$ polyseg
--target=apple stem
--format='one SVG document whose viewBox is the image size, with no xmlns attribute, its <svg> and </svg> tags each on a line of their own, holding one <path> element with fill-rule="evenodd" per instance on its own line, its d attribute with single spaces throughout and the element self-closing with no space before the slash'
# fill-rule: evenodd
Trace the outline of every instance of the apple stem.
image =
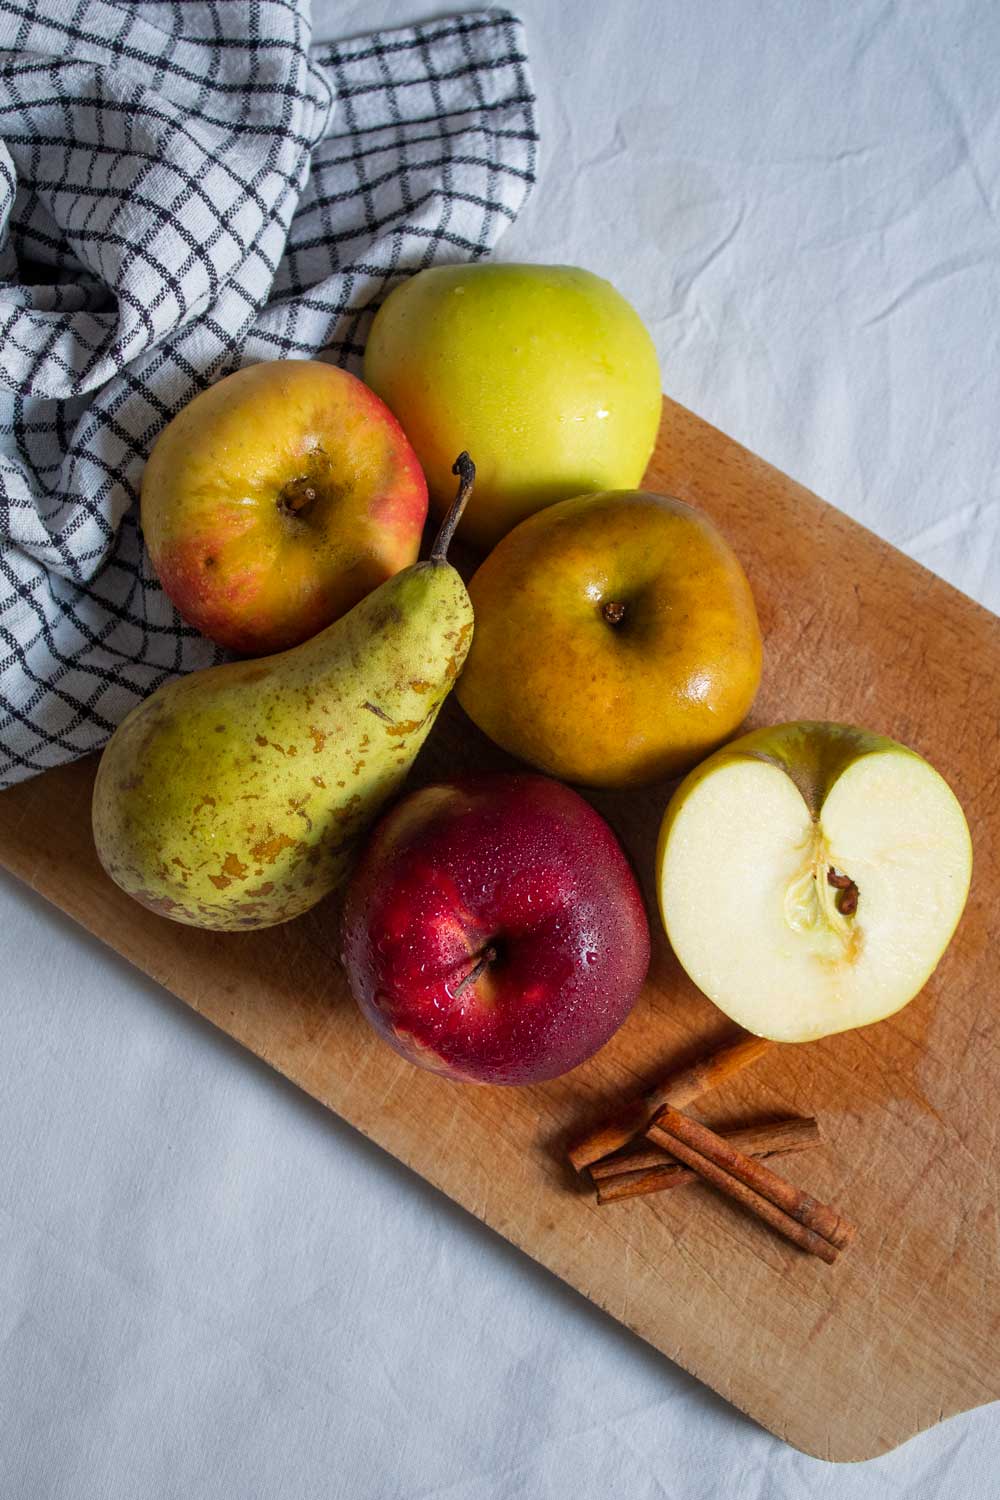
<svg viewBox="0 0 1000 1500">
<path fill-rule="evenodd" d="M 601 612 L 604 619 L 609 625 L 616 626 L 622 622 L 626 611 L 625 605 L 617 601 L 608 601 L 603 604 Z"/>
<path fill-rule="evenodd" d="M 278 501 L 279 508 L 287 514 L 296 515 L 313 503 L 317 497 L 317 489 L 304 477 L 291 482 L 282 492 Z"/>
<path fill-rule="evenodd" d="M 463 978 L 452 992 L 452 998 L 458 998 L 465 989 L 478 980 L 491 963 L 495 962 L 497 958 L 497 950 L 491 945 L 486 948 L 475 965 Z"/>
<path fill-rule="evenodd" d="M 468 452 L 464 450 L 458 457 L 452 467 L 452 473 L 459 477 L 459 487 L 455 498 L 441 525 L 430 552 L 430 560 L 436 562 L 444 562 L 447 558 L 447 552 L 474 486 L 476 474 L 475 466 Z"/>
</svg>

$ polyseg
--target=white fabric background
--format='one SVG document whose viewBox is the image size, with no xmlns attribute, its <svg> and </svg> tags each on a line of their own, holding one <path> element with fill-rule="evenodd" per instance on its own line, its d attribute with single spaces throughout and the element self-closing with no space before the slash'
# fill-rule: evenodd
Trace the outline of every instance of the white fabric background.
<svg viewBox="0 0 1000 1500">
<path fill-rule="evenodd" d="M 11 880 L 0 881 L 4 960 L 0 1006 L 0 1494 L 15 1499 L 134 1497 L 455 1500 L 756 1497 L 993 1497 L 1000 1463 L 1000 1411 L 992 1407 L 954 1420 L 871 1464 L 842 1469 L 807 1459 L 762 1432 L 229 1043 Z M 1000 122 L 996 86 L 1000 12 L 991 1 L 941 4 L 654 0 L 522 0 L 543 133 L 540 185 L 502 247 L 503 258 L 576 261 L 613 277 L 648 320 L 661 350 L 665 389 L 992 607 L 1000 610 L 997 357 L 1000 334 Z M 441 12 L 416 0 L 316 1 L 319 35 L 348 35 Z"/>
</svg>

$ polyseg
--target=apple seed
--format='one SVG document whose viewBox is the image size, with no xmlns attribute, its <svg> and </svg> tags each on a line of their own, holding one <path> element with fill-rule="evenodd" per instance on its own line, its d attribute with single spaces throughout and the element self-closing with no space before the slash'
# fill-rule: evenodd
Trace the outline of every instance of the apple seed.
<svg viewBox="0 0 1000 1500">
<path fill-rule="evenodd" d="M 838 895 L 835 899 L 838 912 L 845 916 L 853 915 L 857 912 L 859 900 L 859 891 L 855 882 L 847 875 L 837 871 L 834 867 L 830 866 L 827 873 L 827 883 L 838 891 Z"/>
</svg>

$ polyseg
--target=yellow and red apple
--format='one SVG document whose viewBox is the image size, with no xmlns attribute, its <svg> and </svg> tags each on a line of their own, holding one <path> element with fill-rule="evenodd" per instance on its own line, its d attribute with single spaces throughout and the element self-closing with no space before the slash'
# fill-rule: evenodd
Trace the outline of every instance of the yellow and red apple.
<svg viewBox="0 0 1000 1500">
<path fill-rule="evenodd" d="M 325 628 L 386 579 L 416 560 L 427 509 L 426 483 L 418 461 L 397 420 L 375 393 L 346 371 L 319 361 L 272 361 L 236 371 L 194 398 L 166 427 L 155 444 L 142 481 L 141 514 L 146 545 L 163 588 L 185 620 L 220 645 L 245 655 L 264 655 L 294 646 Z"/>
</svg>

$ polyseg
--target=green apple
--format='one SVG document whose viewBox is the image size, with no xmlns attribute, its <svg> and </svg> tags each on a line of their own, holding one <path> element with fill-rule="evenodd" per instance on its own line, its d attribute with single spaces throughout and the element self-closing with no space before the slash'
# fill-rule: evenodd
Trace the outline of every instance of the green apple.
<svg viewBox="0 0 1000 1500">
<path fill-rule="evenodd" d="M 964 909 L 971 877 L 972 845 L 962 808 L 945 780 L 919 755 L 890 739 L 849 726 L 823 722 L 797 722 L 751 732 L 716 752 L 683 780 L 666 810 L 657 849 L 657 874 L 661 913 L 673 950 L 690 977 L 728 1016 L 753 1033 L 779 1041 L 806 1041 L 877 1021 L 897 1011 L 918 993 L 943 955 Z"/>
<path fill-rule="evenodd" d="M 453 490 L 451 467 L 456 452 L 468 449 L 477 467 L 476 502 L 464 517 L 459 534 L 487 549 L 522 519 L 551 503 L 582 493 L 638 486 L 649 460 L 658 430 L 662 400 L 656 348 L 636 312 L 608 282 L 582 269 L 558 266 L 482 264 L 425 268 L 394 290 L 376 315 L 366 347 L 364 378 L 394 412 L 418 454 L 436 509 L 446 509 Z"/>
</svg>

